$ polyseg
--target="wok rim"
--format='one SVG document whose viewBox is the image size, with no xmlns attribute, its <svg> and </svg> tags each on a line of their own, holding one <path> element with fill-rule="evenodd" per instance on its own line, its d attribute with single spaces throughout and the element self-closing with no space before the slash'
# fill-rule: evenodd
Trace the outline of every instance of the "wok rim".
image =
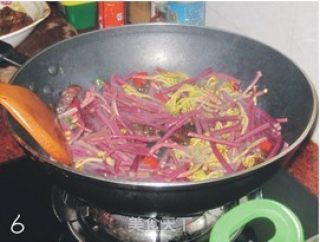
<svg viewBox="0 0 320 242">
<path fill-rule="evenodd" d="M 125 180 L 111 177 L 97 176 L 79 171 L 67 166 L 62 165 L 39 153 L 25 142 L 14 130 L 8 119 L 7 113 L 4 109 L 4 118 L 9 127 L 9 131 L 13 136 L 23 147 L 40 161 L 48 164 L 62 170 L 84 178 L 93 179 L 100 182 L 108 183 L 111 185 L 124 187 L 129 190 L 136 190 L 140 188 L 147 189 L 170 189 L 175 190 L 181 188 L 187 188 L 191 189 L 195 186 L 206 186 L 218 183 L 227 182 L 238 177 L 246 176 L 283 158 L 298 147 L 308 135 L 315 123 L 317 116 L 318 105 L 316 92 L 314 86 L 309 77 L 293 60 L 278 50 L 258 40 L 236 33 L 217 28 L 198 26 L 186 25 L 171 23 L 151 23 L 147 24 L 137 24 L 127 25 L 105 29 L 101 29 L 85 33 L 56 43 L 44 49 L 29 59 L 21 66 L 10 80 L 9 83 L 13 83 L 15 79 L 25 67 L 35 59 L 50 49 L 70 41 L 74 41 L 74 39 L 83 38 L 83 36 L 92 35 L 101 32 L 129 28 L 141 28 L 153 26 L 161 26 L 167 27 L 167 26 L 187 28 L 200 29 L 207 31 L 211 31 L 220 32 L 240 37 L 252 42 L 254 42 L 269 48 L 273 51 L 278 53 L 283 57 L 290 61 L 304 76 L 309 86 L 312 93 L 312 98 L 313 102 L 312 113 L 304 130 L 298 138 L 284 150 L 275 156 L 257 165 L 239 172 L 235 172 L 221 177 L 208 179 L 200 181 L 172 182 L 157 182 L 135 181 Z"/>
</svg>

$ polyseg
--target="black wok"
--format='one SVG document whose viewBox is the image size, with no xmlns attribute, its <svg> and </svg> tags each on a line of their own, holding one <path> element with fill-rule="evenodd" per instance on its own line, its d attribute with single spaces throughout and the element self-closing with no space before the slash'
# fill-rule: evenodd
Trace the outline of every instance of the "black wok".
<svg viewBox="0 0 320 242">
<path fill-rule="evenodd" d="M 221 178 L 199 182 L 173 183 L 150 183 L 121 181 L 116 179 L 91 176 L 57 164 L 49 160 L 46 155 L 12 118 L 8 116 L 8 121 L 15 137 L 36 159 L 41 161 L 48 173 L 59 186 L 91 203 L 114 213 L 130 215 L 148 215 L 152 214 L 178 216 L 197 213 L 223 204 L 246 194 L 263 183 L 291 158 L 294 152 L 310 131 L 315 120 L 317 111 L 317 101 L 315 92 L 307 78 L 294 63 L 277 51 L 263 44 L 243 36 L 207 28 L 176 25 L 154 24 L 150 25 L 129 26 L 88 33 L 59 43 L 43 51 L 26 62 L 14 76 L 12 83 L 28 87 L 36 92 L 48 104 L 55 105 L 61 91 L 70 84 L 86 86 L 97 77 L 108 77 L 113 73 L 124 74 L 139 70 L 152 70 L 157 67 L 186 72 L 191 75 L 196 74 L 210 66 L 217 70 L 239 77 L 244 88 L 258 69 L 264 73 L 263 81 L 258 84 L 269 89 L 269 93 L 257 103 L 276 117 L 288 117 L 289 122 L 283 126 L 283 137 L 290 145 L 287 150 L 257 166 L 245 171 Z"/>
</svg>

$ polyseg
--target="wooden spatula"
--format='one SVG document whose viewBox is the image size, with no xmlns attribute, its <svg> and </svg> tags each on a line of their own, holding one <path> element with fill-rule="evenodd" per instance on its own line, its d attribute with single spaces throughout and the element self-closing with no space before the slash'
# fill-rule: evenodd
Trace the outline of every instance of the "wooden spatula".
<svg viewBox="0 0 320 242">
<path fill-rule="evenodd" d="M 59 125 L 55 114 L 46 104 L 42 102 L 38 96 L 26 88 L 14 85 L 0 83 L 0 103 L 26 130 L 49 155 L 56 160 L 61 163 L 68 165 L 71 163 L 72 158 L 65 140 L 62 130 Z"/>
</svg>

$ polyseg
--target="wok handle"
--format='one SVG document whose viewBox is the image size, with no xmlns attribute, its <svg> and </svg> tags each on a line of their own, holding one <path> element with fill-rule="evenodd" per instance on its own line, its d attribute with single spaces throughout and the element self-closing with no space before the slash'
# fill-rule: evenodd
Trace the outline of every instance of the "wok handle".
<svg viewBox="0 0 320 242">
<path fill-rule="evenodd" d="M 21 67 L 29 58 L 26 56 L 20 53 L 16 52 L 14 48 L 9 44 L 5 42 L 0 40 L 0 63 L 9 63 L 18 67 Z"/>
<path fill-rule="evenodd" d="M 304 238 L 302 226 L 299 220 L 293 212 L 283 205 L 275 201 L 264 199 L 259 199 L 246 202 L 230 210 L 217 221 L 210 233 L 210 242 L 230 242 L 230 239 L 233 234 L 249 222 L 257 218 L 267 218 L 275 225 L 275 235 L 268 242 L 283 242 L 287 241 L 294 242 L 303 242 Z"/>
</svg>

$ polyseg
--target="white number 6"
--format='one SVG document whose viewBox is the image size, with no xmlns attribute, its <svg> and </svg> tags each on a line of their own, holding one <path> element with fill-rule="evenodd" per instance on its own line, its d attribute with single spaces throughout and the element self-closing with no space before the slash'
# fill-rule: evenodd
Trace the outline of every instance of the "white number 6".
<svg viewBox="0 0 320 242">
<path fill-rule="evenodd" d="M 25 228 L 24 224 L 23 224 L 19 222 L 17 222 L 20 217 L 20 215 L 19 213 L 13 222 L 10 228 L 11 232 L 15 234 L 21 234 L 25 229 Z"/>
</svg>

